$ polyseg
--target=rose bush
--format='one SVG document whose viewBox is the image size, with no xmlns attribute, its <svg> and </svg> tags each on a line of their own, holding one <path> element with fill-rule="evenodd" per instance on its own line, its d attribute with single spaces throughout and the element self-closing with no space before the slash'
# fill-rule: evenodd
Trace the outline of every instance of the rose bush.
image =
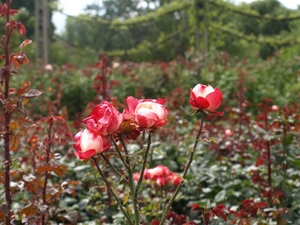
<svg viewBox="0 0 300 225">
<path fill-rule="evenodd" d="M 139 192 L 143 179 L 150 186 L 155 188 L 164 186 L 170 189 L 171 196 L 165 206 L 163 206 L 162 218 L 159 223 L 161 225 L 165 224 L 169 211 L 185 180 L 189 169 L 194 158 L 194 154 L 203 128 L 205 113 L 201 113 L 201 120 L 198 132 L 196 136 L 194 146 L 190 151 L 190 155 L 187 163 L 181 176 L 173 172 L 167 167 L 163 165 L 158 165 L 150 170 L 146 168 L 152 149 L 151 145 L 152 141 L 151 139 L 157 129 L 167 124 L 168 109 L 164 105 L 167 101 L 161 98 L 155 99 L 138 99 L 131 96 L 126 98 L 128 108 L 124 109 L 123 114 L 118 112 L 111 103 L 104 101 L 93 109 L 89 117 L 82 121 L 86 126 L 85 130 L 78 133 L 75 137 L 75 153 L 78 158 L 85 161 L 92 158 L 99 174 L 105 183 L 110 194 L 114 197 L 117 202 L 119 207 L 129 224 L 141 224 L 140 214 L 143 210 L 140 205 Z M 191 106 L 198 111 L 202 110 L 207 113 L 216 113 L 215 110 L 221 105 L 222 95 L 218 88 L 214 89 L 210 86 L 199 84 L 191 90 L 190 99 Z M 102 154 L 100 156 L 117 176 L 121 178 L 120 183 L 123 179 L 130 189 L 122 204 L 115 189 L 111 187 L 111 181 L 107 179 L 106 175 L 103 171 L 103 167 L 99 166 L 97 161 L 94 155 L 102 152 L 114 145 L 108 155 Z M 132 152 L 127 146 L 130 141 L 136 140 L 141 133 L 143 134 L 139 144 L 139 151 Z M 110 161 L 112 157 L 121 161 L 124 167 L 120 170 L 113 165 Z M 129 211 L 125 209 L 129 198 L 133 207 L 134 221 L 130 216 Z M 135 169 L 140 172 L 134 173 Z M 147 144 L 144 143 L 147 137 Z M 176 186 L 175 191 L 172 186 Z"/>
<path fill-rule="evenodd" d="M 189 101 L 191 106 L 196 110 L 203 110 L 207 112 L 215 112 L 218 107 L 220 106 L 222 99 L 222 93 L 218 88 L 214 88 L 209 85 L 197 84 L 194 88 L 190 90 L 190 99 Z"/>
<path fill-rule="evenodd" d="M 168 111 L 166 107 L 164 105 L 166 101 L 162 99 L 146 99 L 138 100 L 131 96 L 130 96 L 128 97 L 127 97 L 126 101 L 128 105 L 128 109 L 125 110 L 125 113 L 127 113 L 132 116 L 132 117 L 141 129 L 149 129 L 154 130 L 167 124 L 167 119 Z"/>
</svg>

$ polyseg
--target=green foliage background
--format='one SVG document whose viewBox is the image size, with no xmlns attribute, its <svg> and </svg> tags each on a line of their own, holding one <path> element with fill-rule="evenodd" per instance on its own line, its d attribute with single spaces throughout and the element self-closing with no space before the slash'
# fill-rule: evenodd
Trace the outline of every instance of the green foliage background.
<svg viewBox="0 0 300 225">
<path fill-rule="evenodd" d="M 26 80 L 32 80 L 32 87 L 44 91 L 43 96 L 32 100 L 27 107 L 33 109 L 29 116 L 38 118 L 49 113 L 49 102 L 53 103 L 56 113 L 62 114 L 69 119 L 69 124 L 81 119 L 88 114 L 90 102 L 99 103 L 99 97 L 93 87 L 95 77 L 103 71 L 93 65 L 99 60 L 99 53 L 107 52 L 110 59 L 107 65 L 112 71 L 108 79 L 115 82 L 111 92 L 121 110 L 127 96 L 131 95 L 140 98 L 164 98 L 168 100 L 169 114 L 169 125 L 153 143 L 154 150 L 149 165 L 164 164 L 174 171 L 180 173 L 187 157 L 187 148 L 192 142 L 198 119 L 192 116 L 188 104 L 189 90 L 198 83 L 209 84 L 222 90 L 224 99 L 220 110 L 225 112 L 225 116 L 218 121 L 207 121 L 208 127 L 213 126 L 219 133 L 213 130 L 218 140 L 223 138 L 224 128 L 248 130 L 248 127 L 239 127 L 236 114 L 238 98 L 243 98 L 245 114 L 250 116 L 248 125 L 256 138 L 262 136 L 261 130 L 255 130 L 255 119 L 259 112 L 257 106 L 264 98 L 271 98 L 274 104 L 281 108 L 299 103 L 300 83 L 299 10 L 288 10 L 275 0 L 266 0 L 237 6 L 227 1 L 175 1 L 147 1 L 147 6 L 139 8 L 138 1 L 112 1 L 106 1 L 102 8 L 97 5 L 89 5 L 84 14 L 74 17 L 68 17 L 66 29 L 63 34 L 53 36 L 51 59 L 54 67 L 54 71 L 45 71 L 42 64 L 37 70 L 33 65 L 25 65 L 18 75 L 14 75 L 11 81 L 12 87 L 18 87 Z M 226 149 L 223 141 L 214 144 L 203 141 L 199 147 L 188 180 L 189 188 L 184 187 L 179 197 L 173 207 L 180 213 L 186 214 L 201 223 L 200 215 L 190 213 L 190 205 L 194 203 L 213 208 L 217 203 L 225 203 L 229 206 L 239 206 L 241 200 L 248 198 L 255 198 L 261 189 L 251 182 L 250 171 L 260 153 L 253 148 L 249 133 L 244 133 L 237 142 L 247 142 L 245 149 L 248 159 L 239 154 L 229 155 L 232 149 Z M 55 150 L 63 156 L 58 160 L 68 167 L 68 175 L 65 179 L 80 180 L 81 184 L 76 187 L 77 196 L 66 195 L 59 204 L 59 208 L 80 211 L 82 221 L 88 224 L 98 218 L 99 214 L 104 215 L 118 224 L 122 224 L 123 219 L 114 206 L 109 207 L 106 203 L 110 198 L 106 191 L 102 192 L 92 188 L 103 184 L 96 178 L 93 168 L 90 164 L 77 161 L 72 153 L 73 148 L 71 143 Z M 287 198 L 279 205 L 290 209 L 288 220 L 295 224 L 299 223 L 300 214 L 299 210 L 299 134 L 292 133 L 279 142 L 274 142 L 274 185 L 282 190 Z M 145 220 L 155 219 L 153 213 L 162 198 L 145 183 L 143 196 L 150 192 L 154 197 L 150 203 L 148 198 L 143 199 Z M 202 33 L 206 25 L 208 30 L 209 51 L 205 52 L 202 36 L 199 50 L 196 46 L 196 27 Z M 28 23 L 28 37 L 32 36 L 33 17 L 24 17 L 33 10 L 29 2 L 28 9 L 21 11 L 20 18 Z M 297 125 L 300 117 L 283 119 L 283 114 L 272 115 L 272 121 L 280 121 Z M 266 225 L 268 221 L 258 216 L 254 222 L 261 222 Z M 34 43 L 29 52 L 30 59 L 34 57 Z M 289 161 L 289 170 L 279 167 Z M 75 135 L 80 126 L 71 126 Z M 276 140 L 281 133 L 275 133 L 272 140 Z M 20 39 L 14 39 L 13 43 L 17 47 Z M 259 172 L 266 173 L 266 167 L 261 167 Z M 17 197 L 20 201 L 24 197 L 21 192 Z M 240 97 L 239 83 L 244 91 Z M 215 220 L 210 224 L 220 224 L 220 220 Z M 136 146 L 132 144 L 132 153 Z M 206 16 L 207 24 L 203 23 Z"/>
</svg>

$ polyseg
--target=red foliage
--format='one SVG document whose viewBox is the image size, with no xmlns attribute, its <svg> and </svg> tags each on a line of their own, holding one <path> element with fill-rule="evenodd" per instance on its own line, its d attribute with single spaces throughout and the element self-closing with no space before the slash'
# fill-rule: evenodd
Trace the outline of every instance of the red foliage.
<svg viewBox="0 0 300 225">
<path fill-rule="evenodd" d="M 219 204 L 215 207 L 210 209 L 206 208 L 203 208 L 197 204 L 194 204 L 191 207 L 193 212 L 194 211 L 200 211 L 202 214 L 203 220 L 204 218 L 205 225 L 208 225 L 212 217 L 217 217 L 221 218 L 225 221 L 227 221 L 227 217 L 225 211 L 230 212 L 225 205 L 221 204 Z"/>
</svg>

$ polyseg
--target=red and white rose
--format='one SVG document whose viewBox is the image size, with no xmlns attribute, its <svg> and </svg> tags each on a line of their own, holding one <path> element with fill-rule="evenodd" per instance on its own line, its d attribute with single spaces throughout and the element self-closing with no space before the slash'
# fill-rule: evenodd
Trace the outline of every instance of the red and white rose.
<svg viewBox="0 0 300 225">
<path fill-rule="evenodd" d="M 109 102 L 103 101 L 102 103 L 95 106 L 90 115 L 90 116 L 83 120 L 89 130 L 92 130 L 100 135 L 109 135 L 113 133 L 118 130 L 121 123 L 123 119 L 123 115 L 115 109 L 113 105 Z"/>
<path fill-rule="evenodd" d="M 214 88 L 209 85 L 197 84 L 194 88 L 190 90 L 190 99 L 189 101 L 191 106 L 196 110 L 203 110 L 207 112 L 215 112 L 217 108 L 221 105 L 222 97 L 222 93 L 218 88 Z"/>
<path fill-rule="evenodd" d="M 144 99 L 138 100 L 131 96 L 130 95 L 127 99 L 128 109 L 125 110 L 125 112 L 131 115 L 140 128 L 149 129 L 155 129 L 163 126 L 167 123 L 167 119 L 168 111 L 166 107 L 164 105 L 166 101 L 162 99 Z"/>
<path fill-rule="evenodd" d="M 107 137 L 103 137 L 92 132 L 91 132 L 87 129 L 86 129 L 77 133 L 74 138 L 74 142 L 75 155 L 81 160 L 86 161 L 95 155 L 95 154 L 100 153 L 106 150 L 110 147 L 107 143 Z"/>
</svg>

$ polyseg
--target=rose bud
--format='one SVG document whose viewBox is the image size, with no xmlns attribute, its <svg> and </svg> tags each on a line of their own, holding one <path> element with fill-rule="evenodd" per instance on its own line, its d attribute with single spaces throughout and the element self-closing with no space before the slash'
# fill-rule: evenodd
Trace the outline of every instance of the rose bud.
<svg viewBox="0 0 300 225">
<path fill-rule="evenodd" d="M 216 109 L 220 106 L 222 99 L 222 93 L 218 88 L 214 88 L 209 85 L 208 86 L 201 84 L 197 84 L 194 88 L 190 90 L 190 105 L 196 110 L 202 110 L 206 112 L 208 112 L 215 113 Z"/>
<path fill-rule="evenodd" d="M 95 155 L 95 154 L 100 153 L 107 149 L 108 148 L 105 149 L 103 145 L 103 139 L 100 135 L 96 135 L 88 130 L 89 129 L 86 129 L 79 132 L 75 135 L 74 140 L 75 155 L 81 160 L 86 161 Z"/>
</svg>

